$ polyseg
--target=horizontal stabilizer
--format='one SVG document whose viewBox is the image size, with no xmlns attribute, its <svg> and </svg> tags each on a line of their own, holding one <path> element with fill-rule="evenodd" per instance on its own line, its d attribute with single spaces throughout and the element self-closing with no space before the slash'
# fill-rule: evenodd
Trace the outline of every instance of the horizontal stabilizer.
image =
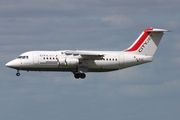
<svg viewBox="0 0 180 120">
<path fill-rule="evenodd" d="M 146 32 L 170 32 L 170 30 L 160 29 L 153 28 L 149 28 L 144 30 Z"/>
</svg>

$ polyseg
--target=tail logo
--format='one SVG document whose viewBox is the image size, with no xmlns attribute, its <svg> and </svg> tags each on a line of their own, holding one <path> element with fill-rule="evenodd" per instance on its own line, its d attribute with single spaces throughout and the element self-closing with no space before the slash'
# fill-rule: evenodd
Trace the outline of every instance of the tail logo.
<svg viewBox="0 0 180 120">
<path fill-rule="evenodd" d="M 151 40 L 151 38 L 149 36 L 147 39 L 142 45 L 138 51 L 141 53 Z"/>
</svg>

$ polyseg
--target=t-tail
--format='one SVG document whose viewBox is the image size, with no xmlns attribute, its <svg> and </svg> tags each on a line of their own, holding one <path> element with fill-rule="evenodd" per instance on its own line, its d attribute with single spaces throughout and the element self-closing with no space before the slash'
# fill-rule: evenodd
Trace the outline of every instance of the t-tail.
<svg viewBox="0 0 180 120">
<path fill-rule="evenodd" d="M 146 28 L 148 29 L 145 29 L 142 33 L 132 45 L 127 49 L 124 51 L 126 52 L 138 55 L 152 56 L 152 58 L 155 53 L 162 37 L 164 33 L 165 32 L 169 31 L 164 29 Z"/>
</svg>

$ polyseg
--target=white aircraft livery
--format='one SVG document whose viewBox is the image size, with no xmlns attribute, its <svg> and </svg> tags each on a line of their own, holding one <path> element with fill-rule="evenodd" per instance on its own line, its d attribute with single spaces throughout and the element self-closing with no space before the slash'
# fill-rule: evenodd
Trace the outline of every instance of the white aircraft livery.
<svg viewBox="0 0 180 120">
<path fill-rule="evenodd" d="M 16 75 L 20 77 L 20 70 L 31 71 L 55 71 L 72 72 L 77 80 L 79 78 L 85 79 L 86 75 L 85 73 L 90 72 L 106 72 L 111 71 L 118 70 L 150 62 L 154 61 L 153 60 L 153 56 L 164 33 L 168 31 L 168 30 L 163 29 L 147 28 L 142 33 L 132 45 L 128 48 L 122 51 L 90 51 L 72 50 L 50 51 L 33 51 L 25 52 L 15 59 L 7 63 L 5 66 L 11 68 L 16 69 L 17 71 Z"/>
</svg>

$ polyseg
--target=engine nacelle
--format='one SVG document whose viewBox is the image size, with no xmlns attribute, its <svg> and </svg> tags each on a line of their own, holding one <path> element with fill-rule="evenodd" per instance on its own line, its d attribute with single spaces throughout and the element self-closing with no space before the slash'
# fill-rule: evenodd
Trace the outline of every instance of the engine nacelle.
<svg viewBox="0 0 180 120">
<path fill-rule="evenodd" d="M 74 66 L 79 64 L 79 59 L 76 59 L 72 58 L 74 59 L 68 58 L 66 60 L 67 66 Z"/>
<path fill-rule="evenodd" d="M 79 59 L 71 58 L 60 58 L 59 61 L 58 61 L 60 66 L 74 66 L 79 64 Z"/>
</svg>

